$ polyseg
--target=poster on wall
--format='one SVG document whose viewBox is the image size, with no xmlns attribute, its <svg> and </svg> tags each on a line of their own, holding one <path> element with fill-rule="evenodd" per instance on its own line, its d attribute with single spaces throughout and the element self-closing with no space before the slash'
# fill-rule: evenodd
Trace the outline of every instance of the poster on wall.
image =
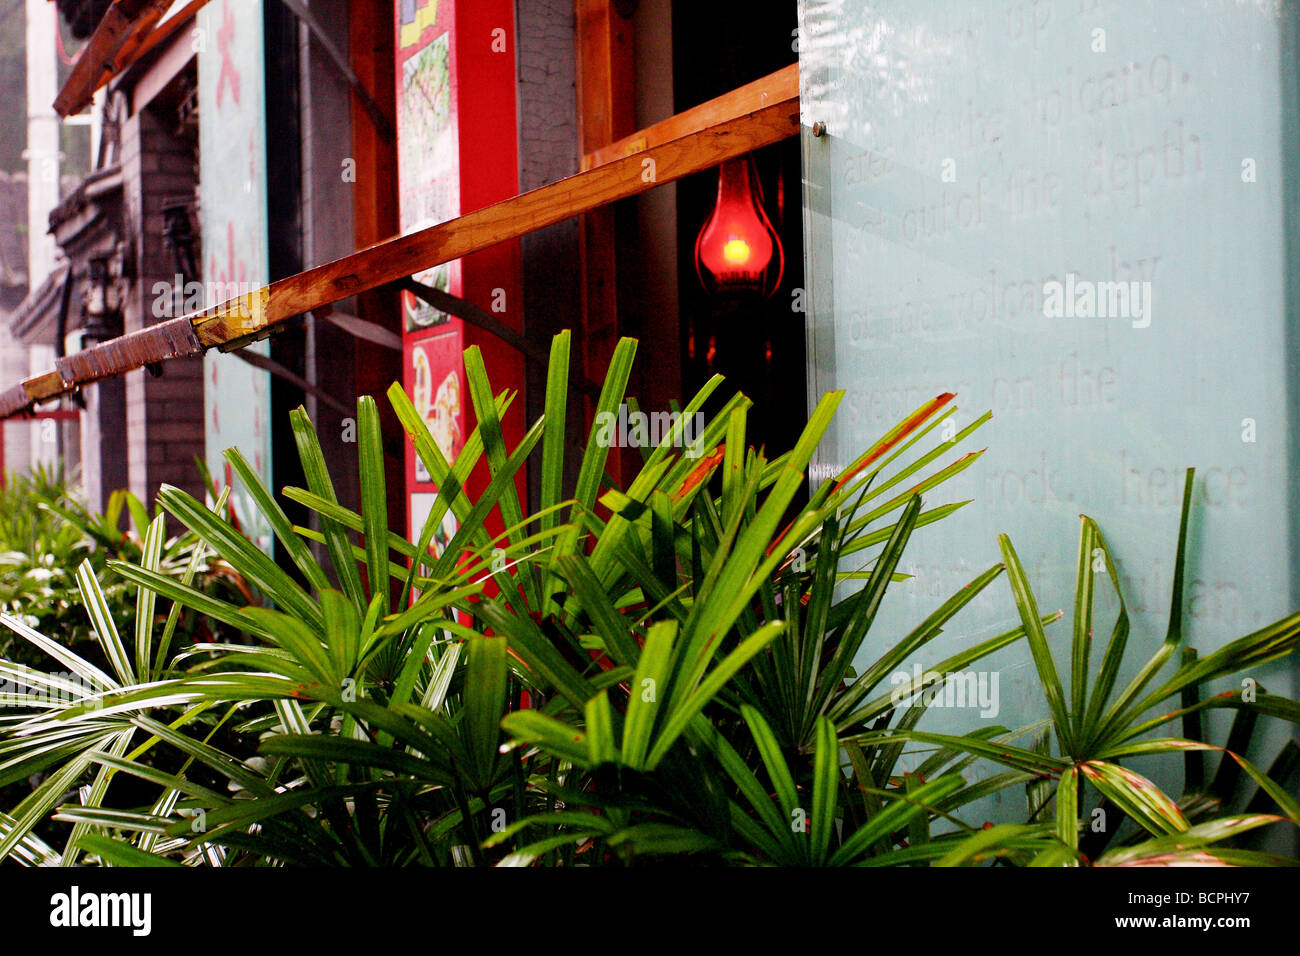
<svg viewBox="0 0 1300 956">
<path fill-rule="evenodd" d="M 222 0 L 205 6 L 197 15 L 197 29 L 200 124 L 201 221 L 205 296 L 209 306 L 262 287 L 268 279 L 262 0 Z M 217 486 L 236 485 L 222 452 L 236 446 L 263 482 L 271 485 L 270 424 L 270 376 L 234 356 L 213 351 L 204 355 L 205 462 Z M 231 502 L 242 531 L 261 548 L 269 551 L 272 540 L 269 526 L 241 489 L 232 486 Z M 247 347 L 266 356 L 267 342 Z"/>
<path fill-rule="evenodd" d="M 456 217 L 460 210 L 458 146 L 452 34 L 453 4 L 447 0 L 398 0 L 397 53 L 398 170 L 401 229 L 404 235 Z M 407 292 L 402 293 L 403 326 L 407 333 L 446 324 L 451 317 Z M 458 295 L 460 291 L 459 262 L 440 264 L 413 276 L 418 282 Z"/>
<path fill-rule="evenodd" d="M 398 119 L 398 188 L 401 232 L 407 234 L 453 218 L 460 214 L 460 193 L 453 4 L 448 0 L 396 0 L 396 96 Z M 463 446 L 466 429 L 462 354 L 463 340 L 459 321 L 403 291 L 401 306 L 404 332 L 404 384 L 445 458 L 452 460 Z M 424 464 L 408 446 L 407 475 L 412 536 L 418 536 L 438 491 Z M 437 265 L 414 276 L 417 281 L 453 294 L 461 294 L 460 262 Z M 449 513 L 434 537 L 434 549 L 440 551 L 455 532 L 455 520 Z"/>
<path fill-rule="evenodd" d="M 407 339 L 404 351 L 405 375 L 412 401 L 444 458 L 451 462 L 464 446 L 466 434 L 465 388 L 460 336 L 452 331 L 443 334 Z M 418 534 L 431 505 L 416 508 L 430 493 L 417 491 L 412 494 L 411 513 L 413 535 Z M 433 489 L 432 478 L 418 456 L 413 456 L 411 487 Z M 454 519 L 449 513 L 433 539 L 435 550 L 440 552 L 457 528 Z"/>
</svg>

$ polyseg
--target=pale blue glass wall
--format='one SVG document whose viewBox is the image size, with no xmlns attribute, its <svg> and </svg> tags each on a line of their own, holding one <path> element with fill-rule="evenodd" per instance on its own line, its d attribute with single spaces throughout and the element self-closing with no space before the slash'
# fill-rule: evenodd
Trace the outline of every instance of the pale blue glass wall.
<svg viewBox="0 0 1300 956">
<path fill-rule="evenodd" d="M 997 533 L 1010 533 L 1045 610 L 1066 609 L 1052 637 L 1065 675 L 1080 512 L 1096 517 L 1116 556 L 1133 621 L 1130 661 L 1145 660 L 1165 635 L 1183 468 L 1198 467 L 1186 614 L 1187 643 L 1204 653 L 1299 608 L 1296 556 L 1297 397 L 1295 251 L 1297 4 L 1227 0 L 1116 2 L 1095 0 L 803 0 L 800 15 L 811 400 L 830 388 L 848 391 L 819 465 L 836 470 L 922 401 L 947 390 L 958 392 L 959 428 L 990 407 L 995 419 L 974 437 L 985 457 L 926 503 L 973 498 L 956 516 L 917 533 L 904 564 L 918 577 L 892 589 L 868 652 L 879 651 L 998 557 Z M 1137 282 L 1146 295 L 1121 318 L 1048 317 L 1043 284 L 1070 274 L 1082 283 Z M 924 665 L 1014 625 L 1017 615 L 1003 577 L 918 658 Z M 1000 723 L 1014 728 L 1047 715 L 1023 645 L 992 659 L 1000 678 Z M 1272 691 L 1295 694 L 1296 666 L 1287 662 L 1250 674 Z M 924 727 L 966 730 L 982 726 L 978 711 L 931 713 Z M 1285 729 L 1255 743 L 1252 755 L 1268 760 L 1285 738 Z M 1109 634 L 1110 616 L 1099 618 L 1093 667 Z"/>
</svg>

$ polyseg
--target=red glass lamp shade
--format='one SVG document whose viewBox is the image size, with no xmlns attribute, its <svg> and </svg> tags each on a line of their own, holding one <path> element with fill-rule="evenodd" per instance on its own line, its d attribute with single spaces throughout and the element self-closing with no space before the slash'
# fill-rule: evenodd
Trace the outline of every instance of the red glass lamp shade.
<svg viewBox="0 0 1300 956">
<path fill-rule="evenodd" d="M 784 267 L 783 250 L 778 236 L 763 208 L 761 193 L 750 156 L 725 161 L 720 167 L 717 199 L 713 210 L 698 236 L 695 249 L 696 272 L 707 291 L 719 294 L 754 292 L 769 297 L 779 285 Z"/>
</svg>

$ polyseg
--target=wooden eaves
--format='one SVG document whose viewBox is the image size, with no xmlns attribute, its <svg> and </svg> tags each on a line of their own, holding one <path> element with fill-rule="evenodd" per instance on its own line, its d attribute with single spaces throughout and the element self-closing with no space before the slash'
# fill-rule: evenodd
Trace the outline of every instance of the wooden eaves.
<svg viewBox="0 0 1300 956">
<path fill-rule="evenodd" d="M 214 347 L 228 352 L 258 340 L 298 316 L 365 291 L 401 281 L 420 272 L 692 174 L 797 134 L 800 125 L 796 67 L 791 66 L 632 135 L 585 158 L 582 170 L 575 175 L 417 232 L 392 238 L 201 311 L 139 330 L 56 360 L 55 369 L 28 378 L 0 394 L 0 420 L 28 412 L 34 407 L 91 383 L 172 358 L 198 355 Z"/>
<path fill-rule="evenodd" d="M 160 22 L 177 0 L 114 0 L 86 44 L 80 51 L 70 74 L 54 103 L 55 112 L 64 117 L 79 113 L 89 104 L 97 91 L 159 44 L 170 37 L 180 26 L 191 20 L 207 0 L 191 0 L 176 14 L 160 26 Z"/>
</svg>

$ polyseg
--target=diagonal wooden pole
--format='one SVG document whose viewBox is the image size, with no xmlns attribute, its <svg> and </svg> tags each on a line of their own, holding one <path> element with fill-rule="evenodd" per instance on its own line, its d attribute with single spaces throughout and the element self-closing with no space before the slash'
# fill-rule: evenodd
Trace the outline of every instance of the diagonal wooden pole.
<svg viewBox="0 0 1300 956">
<path fill-rule="evenodd" d="M 79 54 L 71 72 L 53 105 L 58 114 L 65 117 L 79 112 L 89 104 L 96 91 L 151 46 L 149 39 L 154 28 L 175 0 L 114 0 Z"/>
<path fill-rule="evenodd" d="M 782 97 L 759 109 L 731 115 L 685 134 L 582 171 L 570 177 L 417 232 L 387 240 L 334 261 L 278 281 L 199 312 L 142 329 L 57 360 L 55 369 L 32 377 L 0 394 L 0 419 L 27 412 L 37 403 L 46 402 L 89 383 L 172 358 L 197 355 L 213 347 L 228 351 L 250 344 L 304 313 L 388 283 L 400 281 L 422 271 L 700 171 L 796 134 L 799 128 L 798 95 L 784 86 Z"/>
</svg>

